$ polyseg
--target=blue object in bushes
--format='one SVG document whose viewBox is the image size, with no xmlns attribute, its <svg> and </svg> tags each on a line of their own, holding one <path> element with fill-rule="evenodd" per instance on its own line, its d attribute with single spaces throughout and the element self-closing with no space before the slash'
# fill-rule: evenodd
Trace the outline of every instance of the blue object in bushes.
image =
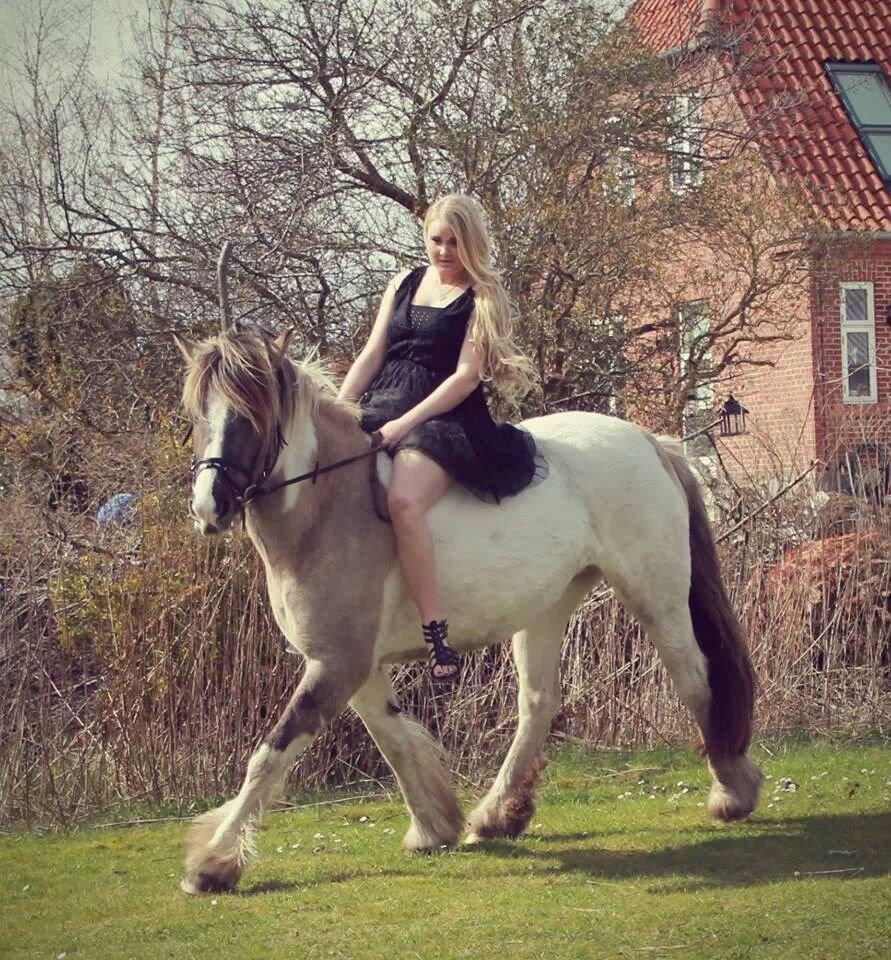
<svg viewBox="0 0 891 960">
<path fill-rule="evenodd" d="M 99 509 L 96 515 L 96 519 L 98 527 L 126 526 L 133 522 L 136 516 L 136 504 L 138 500 L 138 495 L 133 493 L 118 493 L 109 498 Z"/>
</svg>

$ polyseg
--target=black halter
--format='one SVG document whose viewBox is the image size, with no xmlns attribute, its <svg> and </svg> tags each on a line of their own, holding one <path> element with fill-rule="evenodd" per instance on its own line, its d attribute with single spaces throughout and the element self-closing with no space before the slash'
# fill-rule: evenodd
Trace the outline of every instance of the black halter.
<svg viewBox="0 0 891 960">
<path fill-rule="evenodd" d="M 258 457 L 248 469 L 229 463 L 221 458 L 204 458 L 200 460 L 193 458 L 190 470 L 193 485 L 198 474 L 205 469 L 216 469 L 228 485 L 234 496 L 234 505 L 241 515 L 243 525 L 245 521 L 245 508 L 255 500 L 273 494 L 286 487 L 308 480 L 314 484 L 318 476 L 375 454 L 382 449 L 382 439 L 379 432 L 372 433 L 372 446 L 367 450 L 324 466 L 317 460 L 312 470 L 268 487 L 263 486 L 274 468 L 282 449 L 286 444 L 281 432 L 280 425 L 277 423 L 275 433 L 276 439 L 265 459 L 264 467 L 256 481 L 251 482 Z M 234 468 L 248 478 L 248 483 L 240 488 L 229 474 Z"/>
</svg>

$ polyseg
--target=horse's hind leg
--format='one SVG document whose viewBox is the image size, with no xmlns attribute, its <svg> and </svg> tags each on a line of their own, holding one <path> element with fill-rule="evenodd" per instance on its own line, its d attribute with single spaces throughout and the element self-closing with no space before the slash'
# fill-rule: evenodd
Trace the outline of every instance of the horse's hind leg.
<svg viewBox="0 0 891 960">
<path fill-rule="evenodd" d="M 196 818 L 186 840 L 185 876 L 180 887 L 189 894 L 223 892 L 234 888 L 247 863 L 254 854 L 254 826 L 275 793 L 279 789 L 298 754 L 308 747 L 323 726 L 341 712 L 360 679 L 355 677 L 350 679 L 315 662 L 311 662 L 286 710 L 269 736 L 250 758 L 245 779 L 237 796 L 220 807 Z"/>
<path fill-rule="evenodd" d="M 351 704 L 366 726 L 397 778 L 412 818 L 411 825 L 403 841 L 404 849 L 415 852 L 454 846 L 465 821 L 449 780 L 442 748 L 421 725 L 403 713 L 397 702 L 391 680 L 383 668 L 375 670 L 353 698 Z"/>
<path fill-rule="evenodd" d="M 519 724 L 509 751 L 491 788 L 469 817 L 467 843 L 474 843 L 501 836 L 518 836 L 528 824 L 535 810 L 535 791 L 545 763 L 541 755 L 551 722 L 560 702 L 559 665 L 563 637 L 566 625 L 574 609 L 599 577 L 593 575 L 575 581 L 557 604 L 540 616 L 524 630 L 514 635 L 512 652 L 517 671 Z"/>
<path fill-rule="evenodd" d="M 512 837 L 519 835 L 528 824 L 535 810 L 535 792 L 545 764 L 541 752 L 559 702 L 559 662 L 562 638 L 567 619 L 555 616 L 542 618 L 512 637 L 512 652 L 517 671 L 519 723 L 509 751 L 492 786 L 469 817 L 466 843 L 475 843 L 501 836 Z"/>
<path fill-rule="evenodd" d="M 685 582 L 675 583 L 671 571 L 666 569 L 661 577 L 657 574 L 647 580 L 647 591 L 617 590 L 622 600 L 641 622 L 648 636 L 653 642 L 681 700 L 690 710 L 700 729 L 705 743 L 709 741 L 709 725 L 713 717 L 711 707 L 712 695 L 708 675 L 708 662 L 696 641 L 688 600 L 689 589 Z M 756 806 L 762 780 L 761 770 L 743 753 L 735 756 L 709 756 L 708 761 L 713 784 L 708 801 L 709 814 L 717 819 L 730 820 L 745 818 Z"/>
</svg>

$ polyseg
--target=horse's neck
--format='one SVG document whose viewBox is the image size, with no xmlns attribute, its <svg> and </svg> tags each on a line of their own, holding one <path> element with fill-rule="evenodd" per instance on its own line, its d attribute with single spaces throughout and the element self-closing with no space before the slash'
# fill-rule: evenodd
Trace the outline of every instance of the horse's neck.
<svg viewBox="0 0 891 960">
<path fill-rule="evenodd" d="M 299 491 L 294 500 L 275 495 L 249 512 L 248 530 L 265 564 L 270 602 L 277 621 L 288 638 L 310 660 L 332 655 L 339 645 L 361 643 L 365 652 L 345 645 L 341 654 L 354 668 L 363 656 L 368 656 L 376 634 L 386 578 L 397 562 L 392 530 L 375 515 L 369 478 L 370 458 L 364 458 L 319 476 L 316 481 L 297 484 Z M 312 417 L 312 432 L 302 432 L 298 423 L 284 436 L 292 453 L 282 461 L 282 468 L 297 469 L 317 460 L 323 466 L 369 450 L 370 441 L 350 411 L 323 398 Z M 288 479 L 283 470 L 275 475 Z"/>
<path fill-rule="evenodd" d="M 340 526 L 343 513 L 363 498 L 370 500 L 368 470 L 361 462 L 320 475 L 314 482 L 307 480 L 287 487 L 252 509 L 248 518 L 247 529 L 269 570 L 304 562 L 313 551 L 302 549 L 308 540 L 316 544 L 326 539 L 326 531 Z M 267 482 L 271 486 L 310 471 L 318 464 L 324 466 L 368 449 L 369 440 L 351 412 L 327 397 L 322 397 L 314 411 L 299 412 L 283 428 L 284 445 Z"/>
</svg>

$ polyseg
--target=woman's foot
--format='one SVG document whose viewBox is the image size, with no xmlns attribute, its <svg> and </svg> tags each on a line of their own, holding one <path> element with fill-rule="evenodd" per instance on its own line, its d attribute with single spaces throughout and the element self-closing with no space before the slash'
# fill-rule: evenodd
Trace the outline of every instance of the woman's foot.
<svg viewBox="0 0 891 960">
<path fill-rule="evenodd" d="M 459 676 L 461 668 L 461 657 L 447 644 L 448 632 L 448 620 L 434 620 L 427 624 L 422 625 L 424 640 L 433 646 L 429 656 L 429 662 L 432 679 L 437 682 L 452 682 Z"/>
</svg>

